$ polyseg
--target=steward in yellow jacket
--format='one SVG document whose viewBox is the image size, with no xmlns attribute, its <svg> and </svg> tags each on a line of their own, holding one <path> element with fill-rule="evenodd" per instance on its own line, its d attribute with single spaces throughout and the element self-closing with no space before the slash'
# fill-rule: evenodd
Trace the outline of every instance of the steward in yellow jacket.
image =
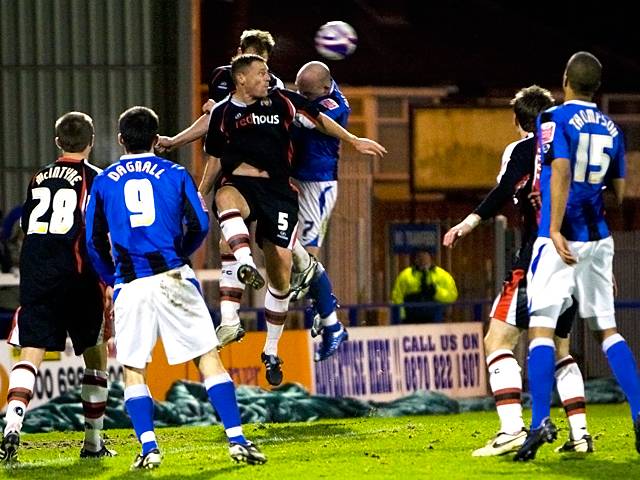
<svg viewBox="0 0 640 480">
<path fill-rule="evenodd" d="M 412 265 L 401 271 L 394 284 L 391 301 L 395 304 L 433 302 L 433 305 L 425 306 L 408 306 L 400 310 L 400 315 L 403 323 L 431 323 L 442 322 L 444 318 L 444 307 L 437 304 L 448 304 L 454 302 L 458 297 L 458 291 L 454 280 L 450 273 L 433 263 L 432 255 L 426 251 L 420 251 L 413 254 Z"/>
</svg>

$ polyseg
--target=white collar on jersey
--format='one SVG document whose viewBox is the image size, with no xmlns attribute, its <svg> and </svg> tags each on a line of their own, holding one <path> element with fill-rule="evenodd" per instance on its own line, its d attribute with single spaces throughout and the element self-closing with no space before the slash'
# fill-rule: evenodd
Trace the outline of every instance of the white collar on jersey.
<svg viewBox="0 0 640 480">
<path fill-rule="evenodd" d="M 230 98 L 230 102 L 235 105 L 241 107 L 247 107 L 247 104 L 241 101 L 236 99 L 232 96 Z"/>
<path fill-rule="evenodd" d="M 122 160 L 139 158 L 150 157 L 156 157 L 155 153 L 151 152 L 143 152 L 145 153 L 133 154 L 126 154 L 121 156 L 120 159 Z"/>
<path fill-rule="evenodd" d="M 517 145 L 525 140 L 533 137 L 534 136 L 533 132 L 527 132 L 527 135 L 519 140 L 511 143 L 505 148 L 501 161 L 501 165 L 500 170 L 496 178 L 496 182 L 500 183 L 502 177 L 506 171 L 508 164 L 511 159 L 511 155 L 516 145 Z"/>
<path fill-rule="evenodd" d="M 596 103 L 592 102 L 589 102 L 581 100 L 571 100 L 564 102 L 565 106 L 567 104 L 573 104 L 591 107 L 597 107 Z"/>
</svg>

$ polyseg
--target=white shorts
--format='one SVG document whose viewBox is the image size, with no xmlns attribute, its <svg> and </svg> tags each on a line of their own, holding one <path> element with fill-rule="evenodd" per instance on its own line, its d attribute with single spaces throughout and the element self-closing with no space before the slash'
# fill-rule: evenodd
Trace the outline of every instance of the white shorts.
<svg viewBox="0 0 640 480">
<path fill-rule="evenodd" d="M 162 339 L 168 363 L 172 365 L 182 363 L 200 356 L 212 350 L 219 344 L 211 317 L 200 292 L 198 282 L 193 271 L 187 264 L 181 267 L 159 274 L 134 280 L 129 283 L 116 285 L 114 293 L 114 313 L 115 341 L 117 352 L 117 359 L 122 365 L 143 369 L 151 359 L 151 353 L 159 335 Z"/>
<path fill-rule="evenodd" d="M 310 182 L 298 181 L 299 195 L 299 224 L 301 229 L 300 240 L 303 246 L 321 247 L 327 230 L 330 217 L 337 200 L 338 188 L 337 181 Z"/>
<path fill-rule="evenodd" d="M 571 267 L 563 262 L 550 239 L 540 237 L 534 243 L 532 260 L 528 274 L 528 290 L 530 319 L 530 327 L 538 327 L 555 328 L 557 320 L 553 320 L 556 314 L 550 315 L 546 312 L 563 312 L 573 303 L 572 296 L 578 303 L 578 315 L 587 320 L 591 329 L 600 330 L 616 327 L 614 308 L 612 267 L 614 248 L 612 237 L 596 241 L 584 242 L 568 241 L 569 248 L 577 259 L 577 263 Z"/>
</svg>

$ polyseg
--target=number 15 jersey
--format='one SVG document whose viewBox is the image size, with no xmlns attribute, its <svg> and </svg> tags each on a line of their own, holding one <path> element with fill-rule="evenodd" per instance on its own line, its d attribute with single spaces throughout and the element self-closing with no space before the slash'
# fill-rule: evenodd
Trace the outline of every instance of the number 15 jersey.
<svg viewBox="0 0 640 480">
<path fill-rule="evenodd" d="M 540 237 L 549 237 L 551 210 L 551 163 L 558 158 L 570 159 L 571 171 L 571 182 L 565 215 L 560 232 L 570 241 L 594 241 L 608 237 L 610 233 L 605 218 L 604 203 L 602 193 L 604 187 L 613 179 L 624 178 L 625 170 L 624 143 L 621 132 L 615 123 L 600 111 L 595 103 L 573 100 L 543 112 L 538 118 L 538 130 L 541 148 L 540 156 L 542 164 L 540 176 L 540 187 L 542 199 L 539 233 Z"/>
</svg>

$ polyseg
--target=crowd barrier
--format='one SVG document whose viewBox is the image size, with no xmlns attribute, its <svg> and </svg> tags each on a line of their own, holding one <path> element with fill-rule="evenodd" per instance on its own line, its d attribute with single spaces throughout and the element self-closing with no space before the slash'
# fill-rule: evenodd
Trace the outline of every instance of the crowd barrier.
<svg viewBox="0 0 640 480">
<path fill-rule="evenodd" d="M 336 355 L 322 362 L 313 362 L 313 356 L 321 338 L 311 339 L 308 329 L 286 330 L 280 342 L 279 354 L 283 360 L 284 382 L 298 382 L 311 393 L 337 397 L 349 397 L 379 401 L 393 400 L 418 390 L 435 390 L 453 397 L 468 397 L 488 394 L 483 346 L 483 322 L 449 322 L 440 324 L 363 326 L 371 310 L 386 310 L 384 317 L 393 322 L 398 318 L 391 313 L 399 307 L 388 304 L 342 305 L 340 315 L 349 328 L 349 341 L 342 345 Z M 235 383 L 269 388 L 260 356 L 265 341 L 263 309 L 243 308 L 240 315 L 259 331 L 249 331 L 241 343 L 229 345 L 219 352 Z M 47 354 L 39 373 L 31 406 L 38 406 L 80 384 L 83 367 L 82 357 L 74 357 L 70 344 L 65 352 Z M 160 341 L 154 350 L 148 376 L 150 389 L 156 398 L 163 399 L 173 382 L 182 379 L 200 381 L 199 374 L 192 362 L 175 366 L 168 366 Z M 640 351 L 640 331 L 635 320 L 640 301 L 631 300 L 617 302 L 616 307 L 620 328 L 634 351 Z M 588 348 L 585 322 L 578 322 L 572 333 L 572 349 L 577 351 L 576 359 L 581 363 L 597 365 L 595 359 L 602 356 L 598 348 Z M 8 374 L 19 353 L 3 341 L 0 345 L 0 410 L 5 406 L 8 383 Z M 490 301 L 457 302 L 455 307 L 474 311 L 473 318 L 483 319 Z M 122 379 L 122 366 L 117 363 L 112 350 L 109 360 L 110 380 Z M 294 314 L 304 315 L 305 328 L 310 326 L 313 316 L 302 307 L 293 307 Z M 607 368 L 596 372 L 591 366 L 588 378 L 608 373 Z M 11 313 L 3 312 L 0 317 L 7 321 Z"/>
<path fill-rule="evenodd" d="M 320 338 L 312 339 L 308 330 L 286 330 L 280 342 L 279 354 L 283 360 L 284 382 L 298 382 L 311 393 L 337 397 L 350 397 L 370 400 L 389 401 L 419 390 L 436 390 L 453 397 L 467 397 L 487 394 L 482 337 L 482 324 L 477 322 L 421 325 L 403 325 L 360 327 L 349 326 L 349 341 L 344 343 L 333 357 L 321 362 L 313 362 L 314 353 L 319 346 Z M 37 377 L 31 408 L 39 406 L 80 384 L 83 370 L 83 357 L 76 357 L 69 343 L 65 352 L 48 352 Z M 264 343 L 264 331 L 248 332 L 242 342 L 229 345 L 220 351 L 223 362 L 237 384 L 254 385 L 269 388 L 260 356 Z M 154 349 L 148 375 L 149 388 L 156 398 L 162 399 L 174 381 L 182 379 L 199 381 L 199 374 L 192 362 L 174 366 L 167 365 L 161 342 Z M 8 377 L 12 364 L 18 360 L 18 350 L 1 341 L 0 346 L 0 410 L 5 406 L 8 383 Z M 111 380 L 122 379 L 122 366 L 118 364 L 111 348 L 108 365 Z M 344 308 L 357 313 L 356 305 Z M 381 308 L 378 304 L 359 308 Z M 251 312 L 261 314 L 258 309 L 246 309 Z M 351 313 L 350 317 L 355 323 L 356 313 Z"/>
</svg>

